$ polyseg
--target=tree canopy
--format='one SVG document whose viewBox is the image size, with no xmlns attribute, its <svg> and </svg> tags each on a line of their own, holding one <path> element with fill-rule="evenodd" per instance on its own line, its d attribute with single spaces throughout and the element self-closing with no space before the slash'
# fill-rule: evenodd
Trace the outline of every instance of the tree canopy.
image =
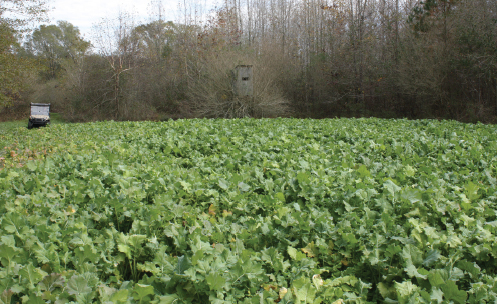
<svg viewBox="0 0 497 304">
<path fill-rule="evenodd" d="M 77 58 L 85 54 L 90 46 L 89 42 L 82 39 L 78 28 L 73 26 L 71 23 L 64 21 L 58 21 L 56 25 L 42 25 L 38 28 L 34 30 L 32 34 L 28 36 L 27 41 L 24 46 L 26 53 L 32 56 L 38 56 L 42 61 L 45 67 L 43 74 L 44 79 L 52 79 L 57 77 L 63 69 L 64 62 L 75 62 Z"/>
<path fill-rule="evenodd" d="M 19 38 L 22 33 L 26 31 L 29 24 L 34 21 L 40 21 L 44 20 L 47 9 L 45 0 L 0 0 L 0 108 L 10 104 L 18 97 L 25 83 L 24 79 L 33 69 L 33 62 L 16 56 Z"/>
</svg>

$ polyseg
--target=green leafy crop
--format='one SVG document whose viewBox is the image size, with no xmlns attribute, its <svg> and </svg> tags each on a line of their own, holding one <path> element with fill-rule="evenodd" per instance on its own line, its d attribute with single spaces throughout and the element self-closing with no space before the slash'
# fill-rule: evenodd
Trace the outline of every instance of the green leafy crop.
<svg viewBox="0 0 497 304">
<path fill-rule="evenodd" d="M 242 120 L 183 120 L 164 122 L 102 122 L 86 124 L 61 124 L 35 130 L 18 129 L 0 138 L 0 303 L 419 303 L 481 303 L 497 301 L 497 129 L 494 125 L 466 124 L 451 121 L 359 119 L 309 120 L 285 119 Z"/>
</svg>

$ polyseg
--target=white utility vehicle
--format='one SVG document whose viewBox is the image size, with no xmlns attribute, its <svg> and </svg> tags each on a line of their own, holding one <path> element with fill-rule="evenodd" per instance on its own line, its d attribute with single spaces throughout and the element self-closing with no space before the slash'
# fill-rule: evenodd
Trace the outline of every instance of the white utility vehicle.
<svg viewBox="0 0 497 304">
<path fill-rule="evenodd" d="M 28 127 L 28 129 L 35 127 L 45 126 L 50 123 L 50 104 L 38 103 L 31 103 L 31 114 L 29 118 Z"/>
</svg>

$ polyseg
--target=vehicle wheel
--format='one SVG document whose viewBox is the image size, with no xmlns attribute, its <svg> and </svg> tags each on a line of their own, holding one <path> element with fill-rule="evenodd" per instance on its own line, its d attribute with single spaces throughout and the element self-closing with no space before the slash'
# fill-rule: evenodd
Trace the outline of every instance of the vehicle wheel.
<svg viewBox="0 0 497 304">
<path fill-rule="evenodd" d="M 28 121 L 28 127 L 26 128 L 31 129 L 33 128 L 33 122 L 32 121 Z"/>
</svg>

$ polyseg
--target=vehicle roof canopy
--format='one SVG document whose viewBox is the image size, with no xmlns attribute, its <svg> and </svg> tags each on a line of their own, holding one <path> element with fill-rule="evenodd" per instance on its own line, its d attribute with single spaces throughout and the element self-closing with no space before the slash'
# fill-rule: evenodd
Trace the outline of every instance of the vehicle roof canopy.
<svg viewBox="0 0 497 304">
<path fill-rule="evenodd" d="M 50 108 L 50 104 L 35 103 L 31 103 L 31 115 L 44 115 L 49 116 Z"/>
</svg>

